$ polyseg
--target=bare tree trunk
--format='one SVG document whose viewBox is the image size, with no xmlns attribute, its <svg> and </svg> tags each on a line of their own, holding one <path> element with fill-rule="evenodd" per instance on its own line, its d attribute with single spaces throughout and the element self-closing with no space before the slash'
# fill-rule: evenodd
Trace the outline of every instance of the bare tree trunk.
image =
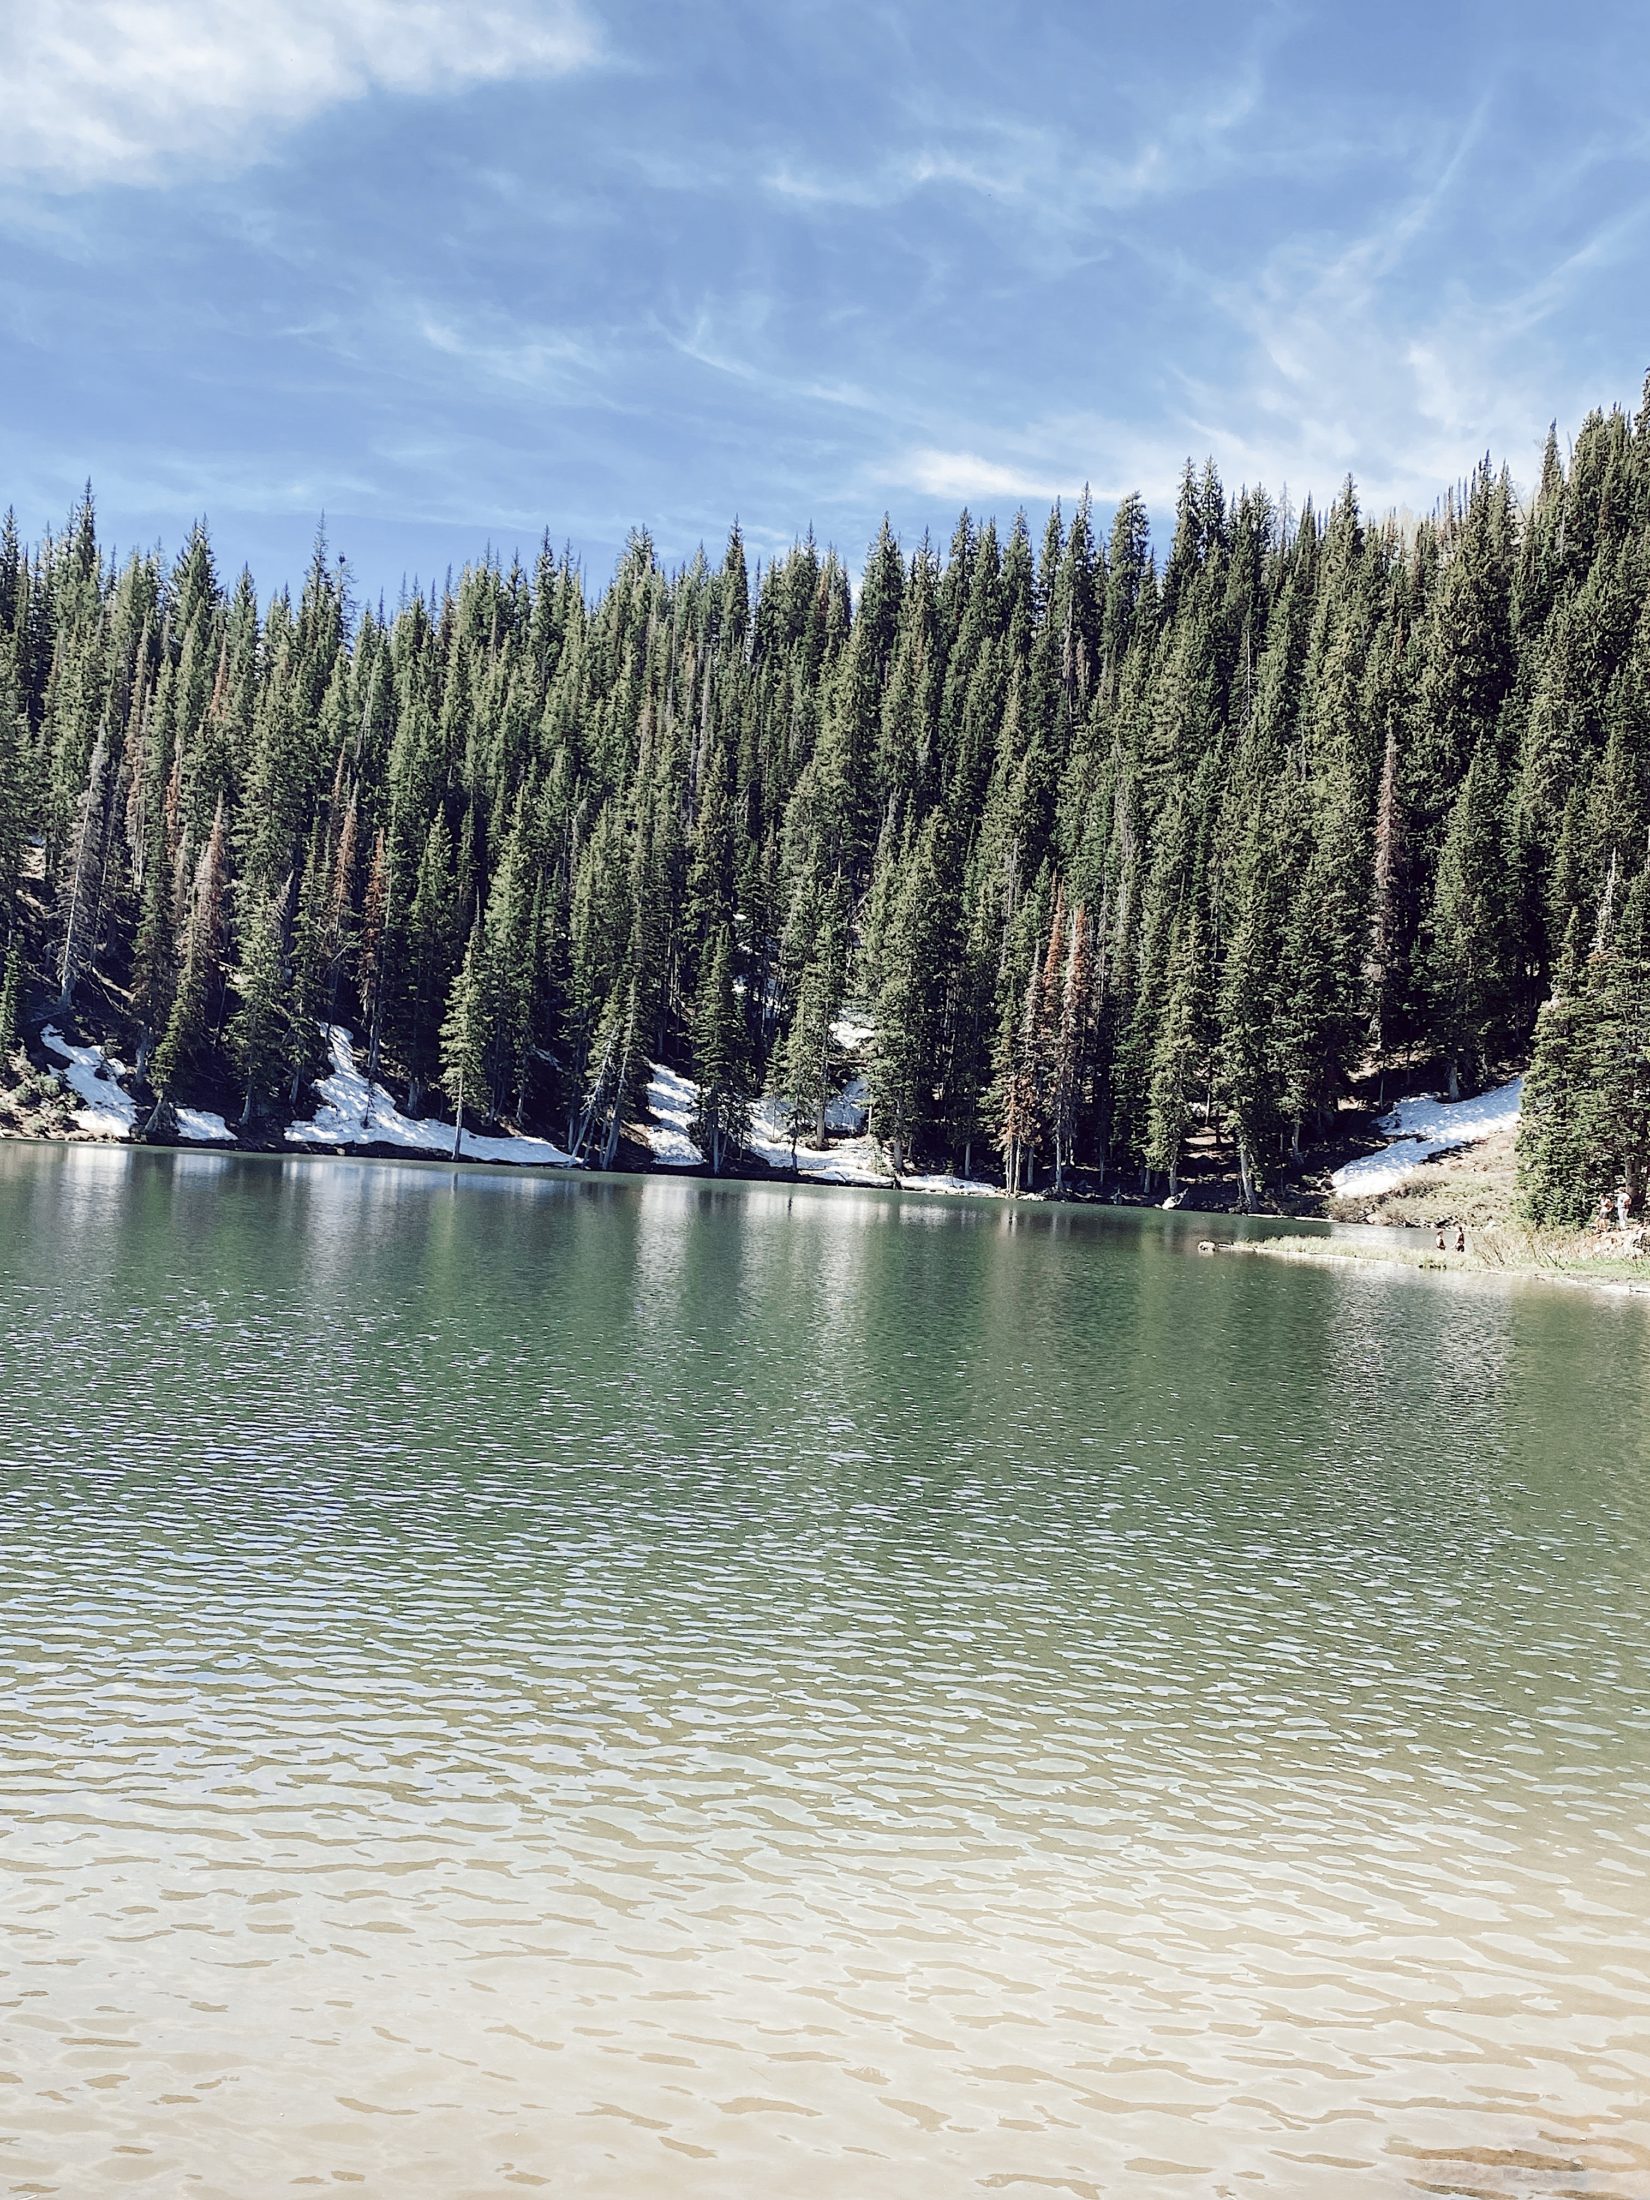
<svg viewBox="0 0 1650 2200">
<path fill-rule="evenodd" d="M 375 1083 L 379 1065 L 380 1045 L 382 986 L 375 983 L 373 1011 L 366 1077 L 366 1095 L 361 1128 L 367 1128 L 371 1119 Z"/>
<path fill-rule="evenodd" d="M 1240 1130 L 1237 1137 L 1237 1153 L 1240 1183 L 1240 1199 L 1242 1211 L 1249 1213 L 1254 1212 L 1254 1183 L 1252 1166 L 1245 1138 Z"/>
<path fill-rule="evenodd" d="M 74 992 L 91 944 L 95 946 L 92 911 L 100 909 L 106 830 L 104 783 L 106 772 L 106 737 L 100 727 L 89 766 L 87 786 L 81 798 L 74 833 L 73 858 L 67 887 L 64 932 L 59 968 L 60 989 L 56 1006 L 58 1014 L 66 1014 L 72 1003 Z"/>
</svg>

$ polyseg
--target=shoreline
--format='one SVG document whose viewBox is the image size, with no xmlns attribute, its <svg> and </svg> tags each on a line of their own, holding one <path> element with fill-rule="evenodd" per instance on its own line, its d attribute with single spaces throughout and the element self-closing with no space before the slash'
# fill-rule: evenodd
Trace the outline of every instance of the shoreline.
<svg viewBox="0 0 1650 2200">
<path fill-rule="evenodd" d="M 1373 1242 L 1375 1230 L 1389 1226 L 1343 1223 L 1332 1226 L 1343 1232 L 1370 1230 L 1370 1240 L 1361 1243 L 1339 1236 L 1320 1240 L 1299 1236 L 1229 1240 L 1213 1244 L 1212 1250 L 1309 1264 L 1397 1268 L 1414 1272 L 1549 1283 L 1631 1297 L 1650 1297 L 1650 1262 L 1642 1274 L 1632 1274 L 1630 1262 L 1600 1255 L 1609 1265 L 1596 1271 L 1578 1261 L 1568 1264 L 1557 1252 L 1547 1259 L 1491 1259 L 1470 1249 L 1461 1253 L 1429 1247 L 1414 1250 L 1388 1241 Z"/>
<path fill-rule="evenodd" d="M 1380 1127 L 1411 1134 L 1351 1163 L 1353 1174 L 1393 1176 L 1368 1188 L 1374 1207 L 1348 1213 L 1347 1163 L 1262 1214 L 1241 1207 L 1238 1181 L 1222 1171 L 1191 1176 L 1174 1205 L 1089 1178 L 1056 1197 L 1034 1190 L 1014 1196 L 993 1180 L 914 1170 L 901 1178 L 874 1165 L 887 1157 L 859 1118 L 832 1127 L 846 1134 L 822 1148 L 757 1141 L 733 1166 L 714 1174 L 685 1135 L 693 1091 L 679 1073 L 653 1067 L 648 1115 L 629 1127 L 609 1165 L 580 1161 L 547 1136 L 464 1132 L 464 1152 L 451 1152 L 452 1127 L 438 1118 L 406 1117 L 389 1091 L 358 1071 L 349 1030 L 329 1024 L 332 1073 L 315 1081 L 317 1112 L 283 1129 L 267 1122 L 247 1136 L 209 1108 L 180 1106 L 168 1112 L 165 1131 L 141 1135 L 141 1107 L 119 1082 L 126 1067 L 99 1042 L 75 1043 L 49 1027 L 40 1035 L 51 1064 L 33 1064 L 62 1091 L 56 1105 L 0 1109 L 0 1142 L 45 1145 L 88 1145 L 310 1160 L 356 1160 L 556 1178 L 676 1178 L 708 1183 L 833 1188 L 1043 1207 L 1168 1214 L 1221 1232 L 1198 1240 L 1201 1253 L 1238 1252 L 1300 1262 L 1553 1282 L 1624 1296 L 1650 1296 L 1650 1259 L 1642 1229 L 1601 1238 L 1595 1233 L 1538 1231 L 1518 1221 L 1514 1121 L 1483 1126 L 1462 1145 L 1441 1146 L 1438 1133 L 1455 1125 L 1435 1100 L 1400 1102 Z M 1436 1238 L 1445 1229 L 1469 1234 L 1464 1251 L 1442 1249 Z M 368 1106 L 389 1135 L 360 1137 Z M 1415 1161 L 1391 1168 L 1411 1141 L 1423 1144 Z M 1486 1095 L 1492 1106 L 1517 1085 Z"/>
<path fill-rule="evenodd" d="M 414 1166 L 497 1172 L 526 1179 L 599 1181 L 606 1178 L 644 1177 L 718 1184 L 738 1183 L 860 1191 L 882 1191 L 934 1197 L 1008 1199 L 1004 1188 L 986 1180 L 926 1181 L 917 1172 L 904 1179 L 745 1165 L 714 1174 L 708 1164 L 663 1164 L 649 1160 L 645 1150 L 626 1140 L 627 1160 L 610 1166 L 571 1160 L 557 1162 L 444 1153 L 432 1147 L 412 1149 L 390 1142 L 364 1141 L 339 1145 L 316 1139 L 269 1141 L 214 1138 L 114 1136 L 76 1127 L 64 1130 L 21 1129 L 0 1123 L 0 1145 L 67 1147 L 282 1160 L 383 1162 Z M 1132 1207 L 1144 1212 L 1155 1211 L 1156 1202 L 1086 1199 L 1051 1202 L 1040 1192 L 1021 1194 L 1021 1203 Z"/>
<path fill-rule="evenodd" d="M 1347 1222 L 1326 1216 L 1243 1213 L 1238 1209 L 1184 1208 L 1165 1210 L 1156 1201 L 1079 1197 L 1054 1201 L 1032 1192 L 1011 1204 L 1115 1213 L 1166 1214 L 1183 1223 L 1215 1221 L 1317 1226 L 1317 1230 L 1201 1239 L 1197 1250 L 1208 1254 L 1248 1256 L 1322 1267 L 1403 1269 L 1418 1274 L 1552 1284 L 1627 1298 L 1650 1298 L 1650 1259 L 1641 1263 L 1602 1253 L 1599 1269 L 1587 1264 L 1587 1256 L 1499 1257 L 1402 1244 L 1401 1226 Z M 332 1147 L 316 1141 L 275 1144 L 106 1136 L 78 1129 L 47 1132 L 0 1127 L 0 1145 L 75 1147 L 306 1162 L 390 1163 L 424 1169 L 477 1171 L 557 1182 L 656 1179 L 712 1184 L 871 1192 L 1011 1203 L 1003 1188 L 984 1182 L 951 1186 L 747 1168 L 712 1175 L 707 1167 L 651 1166 L 640 1152 L 629 1165 L 607 1168 L 572 1163 L 514 1162 L 407 1151 L 389 1144 Z"/>
</svg>

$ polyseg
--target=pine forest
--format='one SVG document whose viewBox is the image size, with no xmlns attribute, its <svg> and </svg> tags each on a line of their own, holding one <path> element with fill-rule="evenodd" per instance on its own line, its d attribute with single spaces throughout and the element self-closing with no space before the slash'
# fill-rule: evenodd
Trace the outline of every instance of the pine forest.
<svg viewBox="0 0 1650 2200">
<path fill-rule="evenodd" d="M 30 547 L 8 519 L 0 550 L 0 1078 L 23 1079 L 42 1025 L 116 1034 L 131 1051 L 151 1133 L 180 1105 L 206 1096 L 256 1140 L 303 1111 L 336 1020 L 416 1111 L 543 1132 L 594 1166 L 620 1162 L 654 1064 L 694 1081 L 696 1138 L 713 1169 L 738 1167 L 757 1098 L 775 1100 L 804 1146 L 824 1141 L 845 1012 L 863 1019 L 870 1125 L 896 1173 L 928 1166 L 1036 1192 L 1176 1196 L 1199 1154 L 1220 1159 L 1243 1206 L 1265 1205 L 1330 1139 L 1348 1094 L 1431 1079 L 1455 1095 L 1529 1064 L 1520 1142 L 1521 1196 L 1536 1221 L 1579 1223 L 1620 1184 L 1642 1195 L 1650 1149 L 1650 389 L 1641 410 L 1589 416 L 1567 454 L 1553 435 L 1527 497 L 1490 460 L 1420 522 L 1366 518 L 1350 481 L 1328 510 L 1288 506 L 1188 465 L 1164 545 L 1132 496 L 1099 531 L 1086 497 L 1042 534 L 961 517 L 947 547 L 903 548 L 886 522 L 858 578 L 810 537 L 757 570 L 735 527 L 722 554 L 669 571 L 638 532 L 602 592 L 547 542 L 530 569 L 487 562 L 392 609 L 354 601 L 347 566 L 320 541 L 296 599 L 220 573 L 202 526 L 175 556 L 104 554 L 89 492 L 61 531 Z"/>
</svg>

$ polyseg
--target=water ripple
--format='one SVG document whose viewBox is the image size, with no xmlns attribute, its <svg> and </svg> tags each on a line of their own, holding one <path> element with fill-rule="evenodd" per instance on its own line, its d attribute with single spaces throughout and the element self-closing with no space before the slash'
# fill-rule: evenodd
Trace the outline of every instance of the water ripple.
<svg viewBox="0 0 1650 2200">
<path fill-rule="evenodd" d="M 1644 1310 L 1555 1293 L 1200 1260 L 1174 1218 L 994 1211 L 884 1197 L 660 1183 L 533 1184 L 426 1168 L 0 1148 L 0 1916 L 0 2174 L 14 2193 L 256 2195 L 340 2181 L 395 2195 L 943 2196 L 976 2192 L 1592 2195 L 1638 2200 L 1650 2189 L 1650 1659 L 1641 1614 L 1650 1530 L 1643 1433 L 1650 1355 Z"/>
</svg>

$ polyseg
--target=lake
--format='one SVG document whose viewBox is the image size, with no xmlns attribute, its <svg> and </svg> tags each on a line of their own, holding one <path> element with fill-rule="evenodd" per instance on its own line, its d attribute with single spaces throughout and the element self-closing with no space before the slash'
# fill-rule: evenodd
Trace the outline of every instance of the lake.
<svg viewBox="0 0 1650 2200">
<path fill-rule="evenodd" d="M 1646 2195 L 1650 2187 L 1650 1308 L 1573 1290 L 1373 1269 L 1198 1258 L 1199 1218 L 807 1189 L 5 1144 L 0 1159 L 0 2190 L 22 2194 L 266 2195 L 343 2184 L 414 2200 L 546 2191 L 628 2200 L 951 2200 L 954 2195 Z"/>
</svg>

